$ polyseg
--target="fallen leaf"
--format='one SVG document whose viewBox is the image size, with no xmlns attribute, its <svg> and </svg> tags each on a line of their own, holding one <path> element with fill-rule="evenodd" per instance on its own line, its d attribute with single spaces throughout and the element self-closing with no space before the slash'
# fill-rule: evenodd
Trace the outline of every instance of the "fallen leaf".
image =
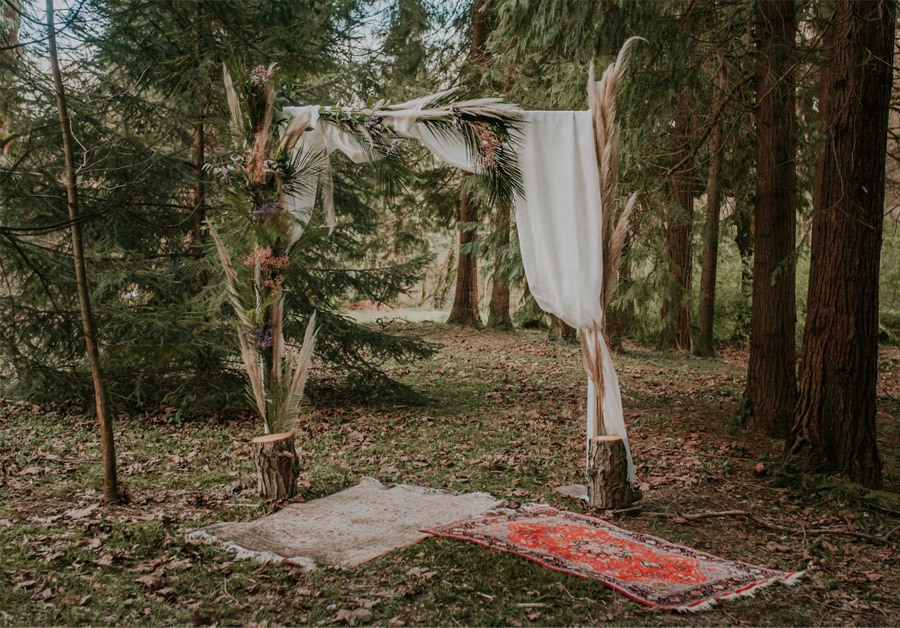
<svg viewBox="0 0 900 628">
<path fill-rule="evenodd" d="M 65 512 L 65 515 L 73 519 L 81 519 L 89 516 L 99 509 L 99 504 L 95 503 L 84 508 L 78 509 L 71 509 Z"/>
<path fill-rule="evenodd" d="M 148 574 L 139 578 L 135 579 L 135 582 L 143 584 L 151 591 L 156 591 L 162 588 L 163 583 L 162 572 L 153 572 L 155 573 Z"/>
<path fill-rule="evenodd" d="M 437 572 L 428 570 L 426 568 L 414 567 L 409 570 L 406 574 L 407 576 L 418 577 L 425 579 L 430 579 L 437 575 Z"/>
<path fill-rule="evenodd" d="M 355 626 L 357 622 L 361 622 L 365 623 L 371 621 L 373 617 L 373 613 L 369 610 L 364 608 L 359 608 L 352 610 L 342 609 L 337 611 L 335 618 L 338 621 L 343 621 L 351 626 Z"/>
<path fill-rule="evenodd" d="M 882 579 L 883 579 L 883 575 L 876 573 L 868 573 L 867 572 L 866 577 L 870 582 L 877 582 Z"/>
</svg>

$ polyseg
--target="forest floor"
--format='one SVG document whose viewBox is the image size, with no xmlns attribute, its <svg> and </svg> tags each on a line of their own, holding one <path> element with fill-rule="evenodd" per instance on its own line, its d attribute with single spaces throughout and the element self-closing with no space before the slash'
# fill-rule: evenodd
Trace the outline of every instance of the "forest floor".
<svg viewBox="0 0 900 628">
<path fill-rule="evenodd" d="M 613 517 L 614 523 L 728 558 L 784 570 L 807 569 L 807 577 L 794 587 L 773 586 L 696 615 L 652 611 L 596 582 L 551 571 L 513 555 L 497 553 L 465 542 L 432 538 L 347 571 L 324 568 L 309 574 L 298 568 L 236 560 L 219 549 L 187 543 L 186 534 L 206 523 L 254 519 L 274 509 L 257 498 L 248 442 L 259 430 L 250 419 L 231 416 L 179 425 L 169 421 L 171 410 L 151 416 L 120 416 L 116 424 L 120 477 L 130 499 L 125 506 L 99 507 L 100 470 L 95 421 L 63 411 L 10 402 L 0 404 L 0 624 L 334 624 L 351 622 L 401 625 L 900 625 L 900 500 L 900 349 L 882 349 L 879 415 L 880 443 L 888 491 L 876 494 L 824 479 L 802 481 L 777 472 L 781 442 L 760 438 L 736 425 L 746 361 L 744 352 L 724 350 L 718 359 L 700 359 L 630 346 L 616 357 L 645 510 L 677 514 L 744 509 L 793 533 L 766 528 L 738 516 L 690 520 L 638 514 Z M 392 374 L 429 396 L 422 406 L 358 406 L 319 402 L 309 410 L 308 431 L 298 439 L 306 472 L 301 478 L 303 500 L 321 497 L 355 484 L 362 476 L 461 491 L 486 491 L 515 503 L 543 502 L 577 511 L 583 506 L 553 492 L 554 487 L 580 481 L 583 465 L 584 376 L 577 347 L 548 343 L 541 332 L 470 332 L 424 322 L 403 329 L 443 345 L 433 359 L 391 369 Z M 891 538 L 878 542 L 841 534 L 807 534 L 821 527 Z"/>
</svg>

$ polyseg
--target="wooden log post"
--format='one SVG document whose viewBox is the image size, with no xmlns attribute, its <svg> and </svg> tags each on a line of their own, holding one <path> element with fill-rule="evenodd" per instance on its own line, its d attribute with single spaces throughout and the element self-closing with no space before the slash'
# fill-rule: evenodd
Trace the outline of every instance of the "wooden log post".
<svg viewBox="0 0 900 628">
<path fill-rule="evenodd" d="M 603 435 L 591 438 L 589 442 L 587 474 L 588 503 L 595 509 L 610 510 L 622 508 L 633 502 L 635 496 L 629 485 L 627 475 L 627 456 L 624 442 L 621 436 Z"/>
<path fill-rule="evenodd" d="M 299 458 L 295 447 L 294 433 L 286 433 L 270 434 L 254 438 L 251 442 L 253 457 L 257 473 L 259 494 L 268 500 L 279 501 L 292 498 L 296 493 L 296 484 L 300 471 Z"/>
</svg>

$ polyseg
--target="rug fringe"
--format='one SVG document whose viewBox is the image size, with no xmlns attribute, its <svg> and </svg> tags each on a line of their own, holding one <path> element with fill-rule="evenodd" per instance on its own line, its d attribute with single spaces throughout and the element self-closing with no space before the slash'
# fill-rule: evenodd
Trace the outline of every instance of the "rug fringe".
<svg viewBox="0 0 900 628">
<path fill-rule="evenodd" d="M 317 565 L 312 559 L 300 556 L 288 558 L 282 557 L 272 552 L 251 550 L 231 541 L 225 541 L 202 529 L 198 529 L 186 535 L 186 540 L 209 545 L 217 545 L 229 552 L 234 554 L 236 559 L 250 559 L 263 564 L 278 564 L 282 562 L 300 567 L 307 571 L 313 571 L 317 569 Z"/>
<path fill-rule="evenodd" d="M 689 612 L 698 612 L 708 610 L 719 603 L 719 601 L 728 601 L 744 597 L 754 597 L 758 590 L 771 585 L 779 583 L 788 586 L 796 586 L 800 578 L 805 575 L 805 571 L 792 572 L 784 576 L 777 576 L 750 586 L 742 590 L 723 594 L 694 605 L 677 607 L 673 610 L 684 613 Z"/>
</svg>

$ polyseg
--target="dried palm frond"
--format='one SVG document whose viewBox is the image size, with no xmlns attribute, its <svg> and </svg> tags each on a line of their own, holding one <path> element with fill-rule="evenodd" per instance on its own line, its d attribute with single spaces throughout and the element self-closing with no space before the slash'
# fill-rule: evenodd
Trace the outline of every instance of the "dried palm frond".
<svg viewBox="0 0 900 628">
<path fill-rule="evenodd" d="M 252 323 L 248 316 L 246 311 L 241 302 L 241 298 L 238 288 L 238 280 L 231 261 L 230 256 L 215 226 L 212 222 L 207 221 L 208 227 L 215 244 L 220 262 L 226 277 L 226 283 L 231 303 L 242 325 L 249 327 Z"/>
<path fill-rule="evenodd" d="M 270 378 L 272 382 L 281 382 L 283 375 L 283 369 L 282 365 L 283 361 L 284 344 L 283 327 L 284 305 L 284 295 L 279 288 L 270 307 L 270 319 L 272 330 L 272 357 Z"/>
<path fill-rule="evenodd" d="M 230 125 L 232 140 L 236 145 L 241 144 L 244 138 L 244 122 L 241 113 L 239 99 L 233 84 L 232 78 L 225 64 L 223 62 L 223 78 L 226 97 L 230 113 Z"/>
<path fill-rule="evenodd" d="M 258 352 L 251 346 L 243 333 L 238 333 L 243 365 L 249 380 L 255 407 L 268 431 L 268 425 L 266 421 L 266 405 L 265 380 Z M 248 329 L 253 326 L 253 322 L 241 302 L 237 278 L 227 250 L 214 224 L 208 221 L 209 230 L 215 244 L 219 259 L 226 277 L 226 283 L 229 294 L 229 299 L 243 329 Z"/>
<path fill-rule="evenodd" d="M 285 397 L 280 415 L 279 430 L 292 432 L 296 430 L 300 415 L 300 408 L 311 365 L 314 350 L 317 331 L 315 326 L 316 316 L 314 312 L 307 325 L 301 349 L 292 353 L 293 360 L 291 381 Z"/>
<path fill-rule="evenodd" d="M 266 405 L 265 381 L 262 364 L 258 353 L 249 344 L 244 335 L 239 333 L 239 338 L 243 365 L 249 381 L 255 408 L 264 424 L 265 433 L 270 433 L 270 426 L 267 420 Z"/>
</svg>

